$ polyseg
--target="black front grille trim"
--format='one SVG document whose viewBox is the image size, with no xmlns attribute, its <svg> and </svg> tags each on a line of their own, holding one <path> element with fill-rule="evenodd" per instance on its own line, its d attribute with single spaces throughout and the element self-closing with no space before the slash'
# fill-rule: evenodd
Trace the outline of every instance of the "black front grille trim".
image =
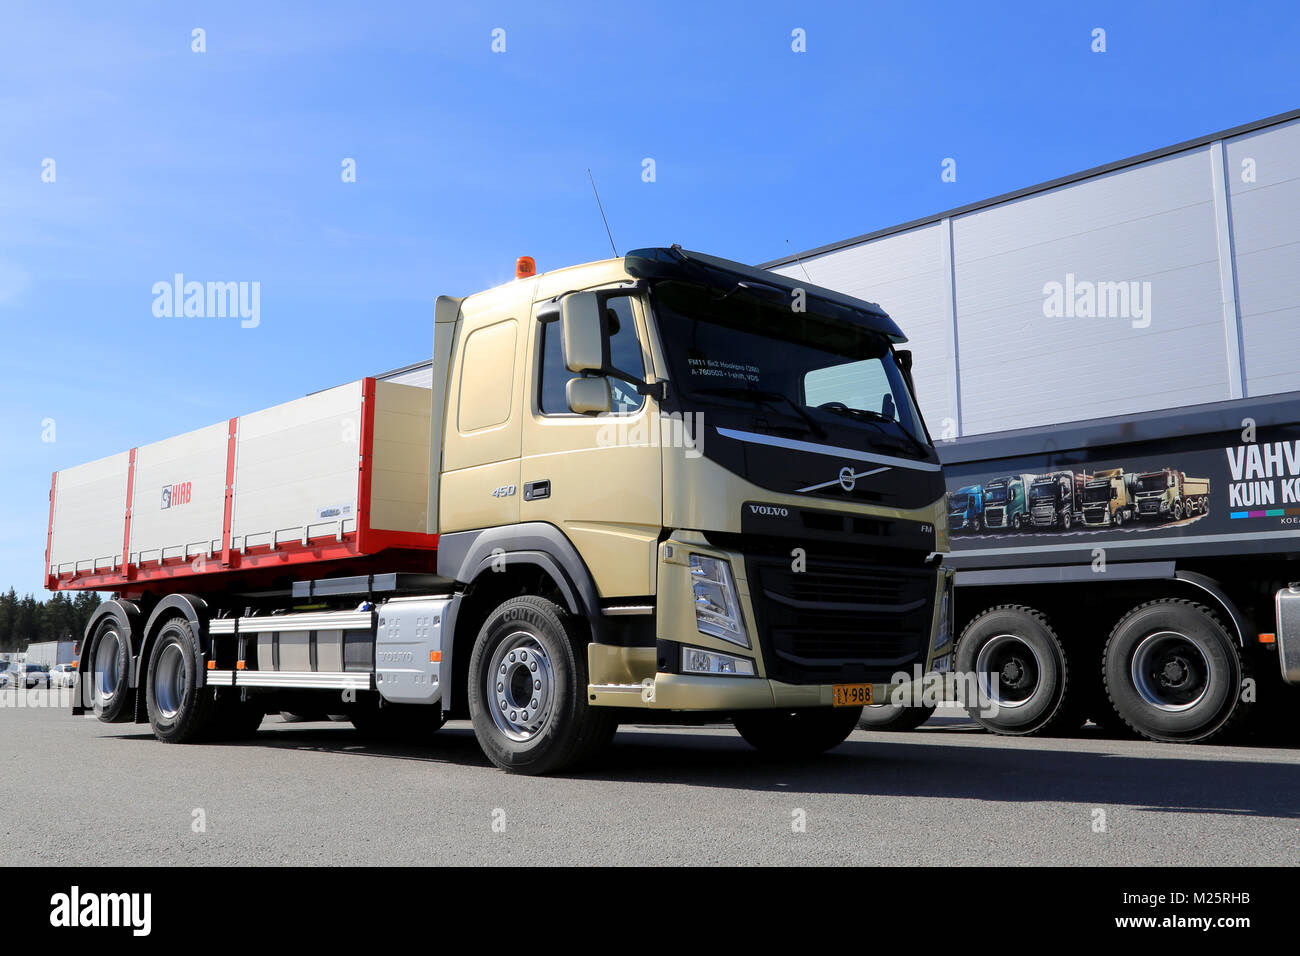
<svg viewBox="0 0 1300 956">
<path fill-rule="evenodd" d="M 745 570 L 768 677 L 791 684 L 886 682 L 899 670 L 910 671 L 913 664 L 924 665 L 929 643 L 938 570 L 915 566 L 884 565 L 861 559 L 809 550 L 804 571 L 793 570 L 791 556 L 750 552 L 745 557 Z"/>
</svg>

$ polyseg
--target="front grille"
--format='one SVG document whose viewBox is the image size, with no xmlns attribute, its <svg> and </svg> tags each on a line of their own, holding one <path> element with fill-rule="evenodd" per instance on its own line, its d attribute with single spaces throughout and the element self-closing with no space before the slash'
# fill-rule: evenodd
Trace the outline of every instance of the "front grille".
<svg viewBox="0 0 1300 956">
<path fill-rule="evenodd" d="M 1149 499 L 1139 502 L 1139 512 L 1145 514 L 1153 514 L 1158 512 L 1159 508 L 1159 499 Z"/>
<path fill-rule="evenodd" d="M 809 554 L 805 571 L 793 571 L 789 556 L 750 555 L 744 560 L 768 677 L 788 683 L 885 682 L 898 670 L 910 671 L 912 664 L 923 663 L 929 644 L 937 570 L 881 566 L 840 556 L 822 559 Z"/>
<path fill-rule="evenodd" d="M 985 513 L 985 524 L 989 527 L 1005 527 L 1005 515 L 1004 508 L 998 508 L 986 508 Z"/>
</svg>

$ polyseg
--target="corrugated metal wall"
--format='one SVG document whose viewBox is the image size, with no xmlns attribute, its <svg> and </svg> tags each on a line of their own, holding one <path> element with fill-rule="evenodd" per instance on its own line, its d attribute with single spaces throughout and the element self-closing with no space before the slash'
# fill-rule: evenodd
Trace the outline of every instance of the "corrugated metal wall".
<svg viewBox="0 0 1300 956">
<path fill-rule="evenodd" d="M 935 437 L 1053 424 L 1300 389 L 1300 369 L 1293 346 L 1300 320 L 1300 120 L 1291 118 L 1247 133 L 1206 139 L 1176 151 L 944 216 L 927 223 L 779 262 L 773 270 L 852 294 L 878 303 L 893 316 L 911 340 L 920 402 Z M 1052 282 L 1060 284 L 1062 309 L 1053 309 Z"/>
</svg>

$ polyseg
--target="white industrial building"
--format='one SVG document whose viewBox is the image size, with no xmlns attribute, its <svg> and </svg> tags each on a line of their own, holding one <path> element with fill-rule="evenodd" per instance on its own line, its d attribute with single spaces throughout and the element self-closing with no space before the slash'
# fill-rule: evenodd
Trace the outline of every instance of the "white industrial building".
<svg viewBox="0 0 1300 956">
<path fill-rule="evenodd" d="M 1300 111 L 1295 111 L 765 264 L 768 268 L 878 303 L 900 324 L 915 351 L 915 378 L 923 412 L 935 436 L 954 437 L 1300 390 L 1296 344 L 1300 336 Z"/>
</svg>

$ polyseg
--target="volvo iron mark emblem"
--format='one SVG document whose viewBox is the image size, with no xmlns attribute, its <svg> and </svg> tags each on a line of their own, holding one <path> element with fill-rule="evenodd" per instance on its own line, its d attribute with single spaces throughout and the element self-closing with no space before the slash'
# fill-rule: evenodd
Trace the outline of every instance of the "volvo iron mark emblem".
<svg viewBox="0 0 1300 956">
<path fill-rule="evenodd" d="M 822 490 L 838 484 L 845 492 L 850 493 L 854 490 L 857 480 L 889 470 L 888 466 L 876 468 L 859 472 L 855 472 L 852 466 L 845 466 L 840 470 L 837 478 L 798 489 L 796 493 L 803 493 Z"/>
</svg>

